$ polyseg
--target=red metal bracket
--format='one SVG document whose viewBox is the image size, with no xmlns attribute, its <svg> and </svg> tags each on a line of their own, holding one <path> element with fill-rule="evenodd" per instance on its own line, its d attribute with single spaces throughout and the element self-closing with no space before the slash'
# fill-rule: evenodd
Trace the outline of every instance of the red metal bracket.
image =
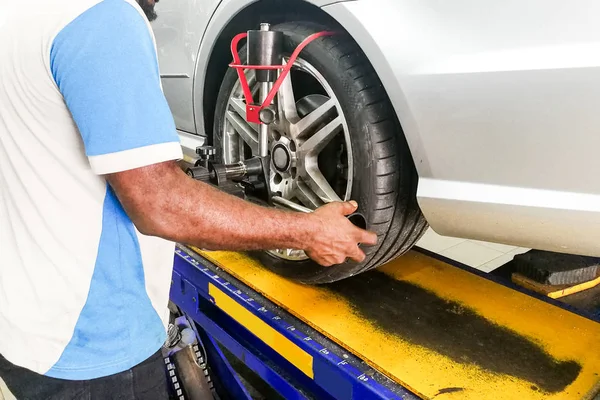
<svg viewBox="0 0 600 400">
<path fill-rule="evenodd" d="M 238 47 L 240 41 L 247 37 L 247 33 L 241 33 L 235 36 L 231 43 L 231 50 L 233 57 L 233 62 L 229 66 L 236 69 L 243 91 L 246 103 L 246 119 L 248 122 L 261 124 L 259 116 L 260 111 L 271 104 L 283 81 L 287 76 L 300 53 L 308 44 L 317 39 L 326 36 L 332 36 L 335 32 L 324 31 L 311 34 L 299 44 L 292 54 L 288 62 L 284 65 L 274 65 L 270 66 L 262 65 L 243 65 L 239 56 Z M 259 105 L 255 104 L 249 85 L 244 72 L 246 69 L 263 70 L 282 70 L 277 80 L 276 80 L 263 103 Z"/>
</svg>

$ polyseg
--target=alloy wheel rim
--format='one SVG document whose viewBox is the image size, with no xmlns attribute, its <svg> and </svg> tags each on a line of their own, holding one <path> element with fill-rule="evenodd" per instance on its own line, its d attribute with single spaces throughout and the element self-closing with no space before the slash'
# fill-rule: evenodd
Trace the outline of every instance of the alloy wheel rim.
<svg viewBox="0 0 600 400">
<path fill-rule="evenodd" d="M 350 200 L 354 165 L 349 130 L 340 103 L 331 87 L 320 72 L 305 60 L 298 58 L 279 91 L 277 108 L 279 117 L 269 128 L 269 148 L 271 159 L 270 187 L 272 192 L 311 209 L 330 202 Z M 223 127 L 222 154 L 224 163 L 235 163 L 258 154 L 258 125 L 247 122 L 245 116 L 245 103 L 241 84 L 237 81 L 230 94 Z M 304 251 L 291 249 L 277 249 L 268 252 L 274 256 L 291 261 L 302 261 L 308 258 Z M 246 74 L 254 99 L 258 98 L 259 85 L 256 81 L 254 71 L 248 70 Z"/>
</svg>

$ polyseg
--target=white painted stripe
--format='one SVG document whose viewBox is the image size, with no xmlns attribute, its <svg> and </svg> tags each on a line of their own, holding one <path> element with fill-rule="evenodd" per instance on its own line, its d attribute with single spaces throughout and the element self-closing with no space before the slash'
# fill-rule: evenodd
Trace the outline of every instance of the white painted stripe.
<svg viewBox="0 0 600 400">
<path fill-rule="evenodd" d="M 591 212 L 600 212 L 600 195 L 585 193 L 577 193 L 538 189 L 505 186 L 477 183 L 438 180 L 429 178 L 421 178 L 419 182 L 418 197 L 424 199 L 440 199 L 456 201 L 463 201 L 486 204 L 510 205 L 537 208 L 546 208 L 560 210 L 573 210 Z"/>
</svg>

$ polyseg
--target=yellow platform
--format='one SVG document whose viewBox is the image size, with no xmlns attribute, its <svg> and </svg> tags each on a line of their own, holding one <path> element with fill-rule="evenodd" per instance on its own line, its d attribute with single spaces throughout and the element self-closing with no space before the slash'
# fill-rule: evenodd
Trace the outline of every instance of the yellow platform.
<svg viewBox="0 0 600 400">
<path fill-rule="evenodd" d="M 426 399 L 542 399 L 553 400 L 590 399 L 600 390 L 600 324 L 594 322 L 420 253 L 413 252 L 377 270 L 326 286 L 314 287 L 297 284 L 270 272 L 244 254 L 226 252 L 199 252 L 205 257 L 329 338 L 366 361 L 374 368 Z"/>
</svg>

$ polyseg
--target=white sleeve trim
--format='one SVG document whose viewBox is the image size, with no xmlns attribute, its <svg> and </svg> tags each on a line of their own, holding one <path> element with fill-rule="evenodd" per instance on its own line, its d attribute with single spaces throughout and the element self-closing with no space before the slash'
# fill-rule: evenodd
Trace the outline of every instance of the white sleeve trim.
<svg viewBox="0 0 600 400">
<path fill-rule="evenodd" d="M 95 156 L 88 157 L 93 172 L 99 175 L 107 174 L 129 170 L 149 165 L 172 160 L 179 160 L 183 158 L 181 146 L 179 142 L 164 143 L 146 146 L 118 152 Z"/>
</svg>

